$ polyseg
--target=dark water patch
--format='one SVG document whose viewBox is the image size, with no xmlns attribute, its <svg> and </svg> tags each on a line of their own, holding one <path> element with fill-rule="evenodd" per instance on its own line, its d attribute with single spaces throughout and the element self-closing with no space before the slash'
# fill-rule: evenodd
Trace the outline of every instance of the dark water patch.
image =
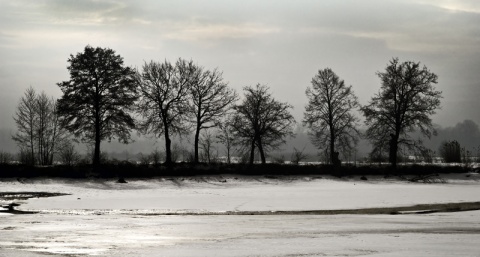
<svg viewBox="0 0 480 257">
<path fill-rule="evenodd" d="M 48 197 L 61 196 L 68 195 L 70 194 L 61 193 L 41 192 L 28 192 L 22 191 L 20 192 L 0 192 L 0 200 L 10 201 L 13 200 L 26 200 L 32 198 L 39 198 Z"/>
<path fill-rule="evenodd" d="M 148 209 L 122 209 L 118 210 L 108 209 L 98 209 L 94 210 L 90 209 L 59 209 L 37 210 L 31 210 L 29 211 L 45 214 L 76 215 L 82 215 L 86 216 L 95 215 L 121 215 L 144 216 L 223 216 L 274 215 L 409 215 L 416 214 L 418 215 L 434 213 L 459 212 L 480 210 L 480 202 L 462 202 L 458 203 L 430 204 L 422 204 L 410 206 L 394 207 L 365 208 L 359 209 L 327 210 L 293 210 L 261 211 L 217 211 L 195 210 L 170 210 Z"/>
<path fill-rule="evenodd" d="M 28 211 L 19 210 L 15 209 L 22 204 L 14 201 L 23 201 L 32 198 L 37 198 L 50 197 L 68 195 L 70 194 L 61 193 L 41 192 L 28 192 L 22 191 L 20 192 L 0 192 L 0 201 L 10 202 L 7 204 L 1 205 L 3 209 L 0 209 L 0 213 L 21 214 L 35 214 L 39 212 L 33 211 Z"/>
</svg>

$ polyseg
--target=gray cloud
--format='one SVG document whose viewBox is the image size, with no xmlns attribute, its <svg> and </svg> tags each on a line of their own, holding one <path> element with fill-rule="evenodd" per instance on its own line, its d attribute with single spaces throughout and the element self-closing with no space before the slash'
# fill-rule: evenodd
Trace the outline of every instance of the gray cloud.
<svg viewBox="0 0 480 257">
<path fill-rule="evenodd" d="M 468 118 L 480 123 L 477 111 L 480 107 L 476 97 L 479 93 L 480 37 L 480 1 L 436 1 L 432 0 L 384 1 L 367 0 L 327 1 L 255 1 L 251 0 L 239 1 L 72 1 L 50 0 L 28 1 L 0 1 L 0 70 L 9 76 L 0 75 L 0 87 L 5 93 L 0 103 L 2 126 L 13 127 L 11 116 L 16 102 L 26 88 L 31 85 L 56 97 L 61 95 L 56 83 L 67 79 L 66 62 L 69 55 L 81 51 L 86 44 L 111 48 L 124 57 L 127 65 L 141 67 L 144 60 L 174 60 L 179 57 L 191 59 L 208 68 L 219 67 L 230 85 L 240 91 L 243 86 L 259 83 L 268 84 L 279 99 L 293 104 L 297 121 L 301 120 L 306 99 L 303 92 L 318 69 L 330 67 L 348 84 L 352 84 L 362 103 L 366 104 L 372 95 L 378 91 L 380 82 L 374 73 L 383 69 L 392 57 L 397 56 L 402 60 L 420 61 L 440 76 L 438 88 L 444 92 L 443 109 L 434 116 L 434 122 L 447 126 Z"/>
<path fill-rule="evenodd" d="M 117 1 L 105 1 L 87 0 L 83 1 L 67 0 L 46 0 L 41 7 L 41 10 L 53 18 L 53 22 L 58 24 L 81 25 L 93 25 L 115 23 L 121 24 L 127 21 L 131 20 L 132 15 L 131 12 L 131 7 L 124 3 Z"/>
</svg>

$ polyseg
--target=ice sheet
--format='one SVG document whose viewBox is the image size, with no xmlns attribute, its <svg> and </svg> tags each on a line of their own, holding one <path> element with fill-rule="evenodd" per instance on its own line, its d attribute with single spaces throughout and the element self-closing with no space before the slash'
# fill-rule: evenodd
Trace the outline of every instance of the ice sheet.
<svg viewBox="0 0 480 257">
<path fill-rule="evenodd" d="M 349 209 L 369 207 L 399 206 L 426 203 L 436 203 L 480 201 L 480 183 L 476 174 L 443 175 L 447 183 L 431 184 L 416 183 L 371 176 L 366 182 L 356 177 L 338 179 L 333 177 L 255 178 L 228 176 L 224 177 L 141 180 L 128 180 L 128 184 L 119 184 L 112 180 L 61 180 L 57 179 L 9 180 L 0 182 L 1 191 L 19 192 L 27 191 L 68 193 L 72 195 L 47 198 L 30 199 L 22 202 L 20 209 L 44 211 L 40 214 L 26 215 L 1 215 L 0 220 L 0 256 L 43 256 L 47 255 L 72 256 L 312 256 L 477 256 L 480 251 L 480 211 L 415 215 L 338 215 L 218 216 L 187 216 L 139 215 L 140 211 L 146 212 L 161 210 L 195 210 L 200 211 Z"/>
</svg>

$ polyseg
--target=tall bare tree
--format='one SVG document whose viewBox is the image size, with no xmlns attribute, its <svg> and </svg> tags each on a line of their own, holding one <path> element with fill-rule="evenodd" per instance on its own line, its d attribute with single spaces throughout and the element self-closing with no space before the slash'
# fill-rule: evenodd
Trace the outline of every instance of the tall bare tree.
<svg viewBox="0 0 480 257">
<path fill-rule="evenodd" d="M 422 144 L 421 140 L 415 140 L 408 134 L 416 130 L 420 131 L 422 134 L 430 138 L 435 132 L 430 118 L 440 106 L 441 91 L 437 91 L 433 85 L 437 83 L 437 75 L 428 70 L 426 66 L 421 67 L 419 63 L 409 61 L 400 63 L 398 58 L 394 58 L 390 62 L 385 71 L 376 73 L 382 81 L 380 92 L 373 97 L 367 106 L 361 107 L 366 119 L 365 123 L 368 127 L 366 135 L 374 144 L 374 150 L 381 149 L 388 145 L 389 153 L 389 160 L 393 168 L 396 168 L 399 146 L 404 146 L 411 149 L 422 149 Z"/>
<path fill-rule="evenodd" d="M 213 71 L 205 70 L 200 66 L 196 66 L 196 70 L 190 88 L 190 94 L 191 100 L 190 111 L 194 118 L 195 133 L 194 144 L 194 162 L 198 164 L 199 158 L 199 141 L 201 130 L 207 129 L 218 126 L 220 118 L 226 114 L 228 110 L 238 98 L 236 92 L 232 89 L 228 87 L 227 83 L 223 81 L 222 73 L 215 69 Z"/>
<path fill-rule="evenodd" d="M 27 159 L 30 165 L 35 165 L 35 147 L 36 139 L 35 132 L 36 134 L 35 128 L 37 120 L 37 107 L 36 103 L 37 95 L 35 91 L 32 87 L 29 87 L 21 98 L 19 103 L 17 107 L 17 110 L 13 118 L 17 126 L 18 131 L 11 138 L 16 142 L 20 149 L 24 153 L 28 153 Z"/>
<path fill-rule="evenodd" d="M 43 92 L 38 95 L 31 86 L 21 99 L 14 119 L 17 124 L 18 131 L 13 137 L 24 155 L 24 159 L 29 164 L 52 165 L 54 156 L 57 152 L 62 141 L 66 136 L 66 132 L 61 126 L 56 110 L 56 102 L 53 98 L 49 97 Z"/>
<path fill-rule="evenodd" d="M 283 103 L 276 100 L 272 97 L 267 86 L 258 84 L 254 87 L 244 87 L 245 97 L 242 103 L 234 107 L 235 112 L 233 122 L 233 126 L 237 137 L 241 138 L 244 145 L 250 148 L 250 156 L 249 163 L 253 164 L 254 160 L 255 148 L 257 147 L 260 154 L 262 164 L 266 163 L 266 157 L 265 152 L 270 148 L 275 148 L 284 143 L 287 136 L 293 136 L 293 127 L 295 120 L 288 110 L 293 107 L 287 103 Z"/>
<path fill-rule="evenodd" d="M 58 112 L 61 116 L 67 129 L 76 136 L 81 138 L 85 141 L 94 145 L 93 164 L 96 166 L 100 164 L 100 146 L 102 141 L 111 140 L 116 137 L 123 143 L 128 143 L 130 139 L 130 131 L 135 127 L 135 123 L 130 113 L 137 98 L 137 90 L 135 80 L 135 71 L 129 67 L 124 67 L 123 58 L 112 49 L 86 46 L 84 51 L 70 56 L 68 70 L 70 74 L 70 80 L 58 83 L 64 95 L 58 102 Z"/>
<path fill-rule="evenodd" d="M 166 156 L 165 164 L 172 164 L 171 136 L 177 134 L 182 134 L 187 132 L 188 128 L 186 123 L 188 118 L 188 101 L 189 87 L 195 72 L 196 68 L 192 61 L 187 61 L 180 59 L 173 65 L 167 61 L 161 63 L 152 61 L 143 65 L 142 73 L 137 73 L 137 78 L 140 89 L 140 100 L 137 107 L 138 112 L 142 119 L 139 124 L 139 128 L 141 132 L 146 134 L 151 133 L 158 137 L 164 136 L 165 140 Z"/>
<path fill-rule="evenodd" d="M 36 132 L 37 150 L 37 158 L 40 165 L 52 165 L 54 156 L 56 154 L 66 138 L 66 132 L 61 125 L 56 109 L 56 100 L 48 96 L 43 92 L 38 95 L 36 100 L 37 120 L 35 128 Z"/>
<path fill-rule="evenodd" d="M 323 70 L 319 70 L 317 74 L 311 79 L 312 87 L 307 87 L 306 94 L 309 101 L 305 110 L 303 123 L 310 129 L 310 136 L 314 145 L 321 149 L 328 149 L 331 163 L 338 165 L 340 164 L 337 151 L 339 147 L 345 153 L 349 153 L 358 141 L 359 132 L 356 127 L 359 120 L 352 112 L 355 109 L 359 108 L 359 106 L 357 98 L 352 90 L 352 86 L 346 86 L 343 80 L 341 80 L 329 67 Z"/>
</svg>

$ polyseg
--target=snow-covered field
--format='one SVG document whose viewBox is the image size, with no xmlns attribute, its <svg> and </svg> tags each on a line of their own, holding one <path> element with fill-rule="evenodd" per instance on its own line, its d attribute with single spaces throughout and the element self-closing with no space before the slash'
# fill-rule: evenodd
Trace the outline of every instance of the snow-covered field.
<svg viewBox="0 0 480 257">
<path fill-rule="evenodd" d="M 54 254 L 73 256 L 95 255 L 104 256 L 480 256 L 480 211 L 399 215 L 261 215 L 243 216 L 211 215 L 171 215 L 181 213 L 221 213 L 225 211 L 333 210 L 378 207 L 405 206 L 417 204 L 467 202 L 480 201 L 480 174 L 457 174 L 453 175 L 441 175 L 446 183 L 427 184 L 406 182 L 395 178 L 389 179 L 371 177 L 366 181 L 353 177 L 340 179 L 331 177 L 282 177 L 276 178 L 223 176 L 225 177 L 166 178 L 150 180 L 129 180 L 127 184 L 116 183 L 112 180 L 67 180 L 63 179 L 5 180 L 0 181 L 0 192 L 32 191 L 66 193 L 71 195 L 46 198 L 26 199 L 18 209 L 39 211 L 38 214 L 20 215 L 0 214 L 0 256 L 42 256 Z"/>
</svg>

